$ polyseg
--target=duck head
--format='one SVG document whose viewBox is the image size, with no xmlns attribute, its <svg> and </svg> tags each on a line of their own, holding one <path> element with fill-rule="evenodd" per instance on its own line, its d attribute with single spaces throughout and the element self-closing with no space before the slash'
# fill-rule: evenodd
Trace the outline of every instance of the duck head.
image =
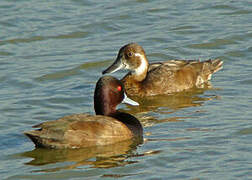
<svg viewBox="0 0 252 180">
<path fill-rule="evenodd" d="M 148 61 L 146 57 L 145 52 L 141 46 L 136 43 L 131 43 L 122 47 L 119 51 L 116 59 L 112 65 L 102 72 L 103 74 L 116 72 L 117 71 L 121 69 L 126 69 L 131 71 L 132 75 L 136 76 L 135 79 L 139 81 L 143 80 L 146 76 L 148 69 Z"/>
<path fill-rule="evenodd" d="M 96 85 L 94 97 L 94 108 L 97 115 L 104 115 L 108 116 L 111 115 L 116 112 L 116 106 L 121 103 L 125 103 L 136 106 L 140 104 L 128 98 L 124 92 L 124 87 L 122 83 L 117 79 L 111 76 L 102 76 L 98 81 Z"/>
</svg>

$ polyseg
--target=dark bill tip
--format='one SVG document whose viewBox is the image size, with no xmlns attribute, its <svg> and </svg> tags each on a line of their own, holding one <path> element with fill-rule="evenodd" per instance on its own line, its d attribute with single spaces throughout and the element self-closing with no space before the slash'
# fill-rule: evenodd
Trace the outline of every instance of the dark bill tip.
<svg viewBox="0 0 252 180">
<path fill-rule="evenodd" d="M 105 69 L 107 70 L 102 71 L 102 73 L 103 75 L 107 73 L 109 73 L 109 68 Z"/>
<path fill-rule="evenodd" d="M 121 62 L 117 60 L 113 63 L 113 64 L 103 71 L 102 70 L 102 74 L 111 73 L 115 72 L 123 68 L 123 66 Z"/>
</svg>

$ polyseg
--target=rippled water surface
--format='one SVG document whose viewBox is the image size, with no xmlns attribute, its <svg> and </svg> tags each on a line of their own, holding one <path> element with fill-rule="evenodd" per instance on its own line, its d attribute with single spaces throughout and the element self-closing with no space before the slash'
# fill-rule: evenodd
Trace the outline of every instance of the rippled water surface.
<svg viewBox="0 0 252 180">
<path fill-rule="evenodd" d="M 184 0 L 174 1 L 123 0 L 113 1 L 64 0 L 60 1 L 12 0 L 0 0 L 0 103 L 0 169 L 1 179 L 109 179 L 114 178 L 129 179 L 251 179 L 252 175 L 252 89 L 252 4 L 250 0 L 232 1 L 188 1 Z M 113 62 L 120 47 L 130 42 L 136 42 L 143 46 L 151 62 L 173 59 L 198 59 L 221 58 L 224 62 L 224 68 L 212 77 L 213 88 L 141 100 L 139 108 L 120 104 L 119 108 L 138 117 L 144 126 L 144 143 L 135 147 L 128 142 L 106 147 L 75 150 L 57 150 L 35 149 L 32 142 L 22 134 L 33 125 L 74 113 L 87 113 L 94 114 L 93 99 L 94 86 L 102 71 Z M 120 78 L 126 73 L 122 71 L 112 75 Z"/>
</svg>

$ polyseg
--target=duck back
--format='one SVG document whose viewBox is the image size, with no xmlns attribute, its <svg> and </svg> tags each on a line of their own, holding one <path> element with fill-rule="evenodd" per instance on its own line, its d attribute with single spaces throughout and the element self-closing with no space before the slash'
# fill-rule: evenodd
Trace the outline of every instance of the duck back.
<svg viewBox="0 0 252 180">
<path fill-rule="evenodd" d="M 168 94 L 185 90 L 189 89 L 194 87 L 201 88 L 211 79 L 212 74 L 220 70 L 222 67 L 223 62 L 219 58 L 214 60 L 209 60 L 201 62 L 197 60 L 169 60 L 171 61 L 153 63 L 149 65 L 148 72 L 145 79 L 143 81 L 139 82 L 134 79 L 134 75 L 132 73 L 128 73 L 122 80 L 124 84 L 125 88 L 127 94 L 133 96 L 150 96 L 164 94 Z"/>
<path fill-rule="evenodd" d="M 34 127 L 39 129 L 31 131 L 25 132 L 25 133 L 34 143 L 37 147 L 55 148 L 57 149 L 68 148 L 80 148 L 94 146 L 111 144 L 129 139 L 130 137 L 134 137 L 134 133 L 123 123 L 112 117 L 98 115 L 94 116 L 86 114 L 76 114 L 74 115 L 66 116 L 58 120 L 45 122 Z"/>
</svg>

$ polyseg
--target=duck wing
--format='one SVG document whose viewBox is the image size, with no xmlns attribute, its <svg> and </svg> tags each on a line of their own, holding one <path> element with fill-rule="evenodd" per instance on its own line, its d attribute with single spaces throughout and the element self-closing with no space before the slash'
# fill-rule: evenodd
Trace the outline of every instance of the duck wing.
<svg viewBox="0 0 252 180">
<path fill-rule="evenodd" d="M 155 71 L 160 71 L 155 73 L 164 73 L 168 71 L 174 71 L 172 72 L 189 68 L 193 71 L 197 72 L 200 76 L 204 77 L 204 81 L 210 80 L 211 79 L 211 75 L 216 72 L 223 68 L 223 61 L 219 60 L 221 59 L 216 59 L 212 60 L 210 59 L 206 61 L 192 60 L 171 60 L 163 62 L 159 62 L 150 64 L 148 71 L 148 72 Z"/>
<path fill-rule="evenodd" d="M 187 65 L 191 65 L 200 63 L 200 61 L 198 60 L 168 60 L 170 61 L 159 62 L 151 63 L 149 66 L 149 67 L 148 71 L 152 71 L 154 69 L 162 66 L 163 67 L 168 68 L 172 70 L 176 70 L 180 69 L 185 66 Z"/>
<path fill-rule="evenodd" d="M 212 74 L 216 72 L 222 68 L 223 63 L 219 58 L 214 60 L 201 61 L 197 60 L 172 60 L 164 62 L 161 62 L 150 64 L 147 76 L 144 82 L 144 85 L 148 91 L 147 95 L 165 94 L 169 94 L 169 93 L 182 91 L 194 87 L 201 87 L 205 83 L 211 79 Z"/>
<path fill-rule="evenodd" d="M 60 119 L 52 121 L 44 122 L 33 127 L 40 129 L 25 132 L 24 134 L 28 136 L 34 143 L 36 147 L 57 148 L 55 149 L 70 148 L 74 148 L 87 147 L 101 145 L 112 144 L 124 140 L 129 139 L 131 133 L 129 129 L 122 123 L 111 117 L 98 115 L 94 116 L 86 114 L 76 114 L 74 115 L 66 116 Z"/>
</svg>

